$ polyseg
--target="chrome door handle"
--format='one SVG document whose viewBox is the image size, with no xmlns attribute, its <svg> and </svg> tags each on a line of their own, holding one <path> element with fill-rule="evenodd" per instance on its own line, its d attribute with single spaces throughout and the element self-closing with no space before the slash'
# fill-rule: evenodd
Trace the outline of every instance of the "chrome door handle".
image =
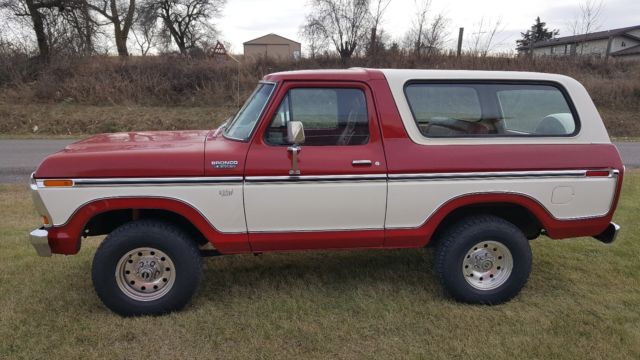
<svg viewBox="0 0 640 360">
<path fill-rule="evenodd" d="M 353 160 L 352 163 L 353 166 L 371 166 L 372 162 L 371 160 Z"/>
</svg>

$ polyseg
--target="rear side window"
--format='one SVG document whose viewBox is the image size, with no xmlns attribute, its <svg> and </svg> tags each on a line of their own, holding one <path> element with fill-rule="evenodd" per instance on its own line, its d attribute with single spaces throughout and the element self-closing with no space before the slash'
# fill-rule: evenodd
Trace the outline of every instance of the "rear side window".
<svg viewBox="0 0 640 360">
<path fill-rule="evenodd" d="M 472 83 L 468 84 L 454 83 L 450 84 L 436 83 L 410 83 L 404 90 L 415 121 L 422 135 L 429 137 L 482 137 L 501 136 L 505 137 L 532 136 L 570 136 L 577 132 L 578 122 L 563 90 L 555 85 L 549 84 L 520 84 Z"/>
<path fill-rule="evenodd" d="M 534 86 L 529 88 L 517 88 L 498 90 L 497 96 L 502 112 L 505 128 L 509 130 L 527 134 L 548 135 L 568 135 L 574 133 L 576 126 L 573 116 L 566 100 L 563 95 L 557 88 L 550 86 Z"/>
</svg>

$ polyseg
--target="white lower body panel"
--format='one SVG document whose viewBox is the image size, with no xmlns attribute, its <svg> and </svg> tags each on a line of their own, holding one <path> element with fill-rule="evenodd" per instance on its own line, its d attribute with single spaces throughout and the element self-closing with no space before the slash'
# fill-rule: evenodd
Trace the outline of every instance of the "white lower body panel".
<svg viewBox="0 0 640 360">
<path fill-rule="evenodd" d="M 100 199 L 154 197 L 180 201 L 199 211 L 216 230 L 227 233 L 361 230 L 414 228 L 424 224 L 436 211 L 450 200 L 467 195 L 491 193 L 522 195 L 537 201 L 556 219 L 565 220 L 603 216 L 609 212 L 615 194 L 618 178 L 614 176 L 604 177 L 558 177 L 431 179 L 391 179 L 387 182 L 383 175 L 382 179 L 367 180 L 361 179 L 330 181 L 264 181 L 242 182 L 242 177 L 233 183 L 146 185 L 121 184 L 112 186 L 88 185 L 69 187 L 38 187 L 38 192 L 55 226 L 64 225 L 80 207 Z"/>
<path fill-rule="evenodd" d="M 423 224 L 442 206 L 452 199 L 467 195 L 489 193 L 507 193 L 523 195 L 536 201 L 549 211 L 552 216 L 558 219 L 564 220 L 602 216 L 609 212 L 615 193 L 617 181 L 617 177 L 584 177 L 580 178 L 537 178 L 515 179 L 442 179 L 389 181 L 387 212 L 385 227 L 390 228 L 415 228 Z"/>
<path fill-rule="evenodd" d="M 244 214 L 242 183 L 233 184 L 176 185 L 164 186 L 153 185 L 141 186 L 101 186 L 58 188 L 39 188 L 38 191 L 52 218 L 51 220 L 55 226 L 64 225 L 76 211 L 84 205 L 99 199 L 131 197 L 135 198 L 146 197 L 162 198 L 180 201 L 192 207 L 199 212 L 219 231 L 227 233 L 235 233 L 246 232 L 246 226 Z"/>
<path fill-rule="evenodd" d="M 323 231 L 337 230 L 383 229 L 384 225 L 387 183 L 383 181 L 308 182 L 302 183 L 291 182 L 277 183 L 245 183 L 245 202 L 248 231 L 253 232 Z"/>
</svg>

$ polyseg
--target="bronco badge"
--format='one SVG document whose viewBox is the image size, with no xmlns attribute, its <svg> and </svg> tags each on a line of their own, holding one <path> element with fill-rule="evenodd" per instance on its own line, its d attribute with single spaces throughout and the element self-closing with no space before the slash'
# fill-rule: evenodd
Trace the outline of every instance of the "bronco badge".
<svg viewBox="0 0 640 360">
<path fill-rule="evenodd" d="M 217 169 L 229 169 L 236 168 L 238 164 L 238 161 L 234 160 L 217 160 L 211 162 L 211 166 Z"/>
</svg>

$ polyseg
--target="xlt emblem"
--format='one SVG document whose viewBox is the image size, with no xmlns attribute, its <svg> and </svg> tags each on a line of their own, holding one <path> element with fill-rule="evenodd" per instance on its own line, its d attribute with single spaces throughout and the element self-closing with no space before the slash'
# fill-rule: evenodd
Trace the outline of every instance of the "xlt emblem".
<svg viewBox="0 0 640 360">
<path fill-rule="evenodd" d="M 238 161 L 234 160 L 217 160 L 211 162 L 212 167 L 216 168 L 217 169 L 227 169 L 236 168 L 238 164 Z"/>
<path fill-rule="evenodd" d="M 233 189 L 221 189 L 223 190 L 219 190 L 219 195 L 223 197 L 231 196 L 233 193 Z"/>
</svg>

